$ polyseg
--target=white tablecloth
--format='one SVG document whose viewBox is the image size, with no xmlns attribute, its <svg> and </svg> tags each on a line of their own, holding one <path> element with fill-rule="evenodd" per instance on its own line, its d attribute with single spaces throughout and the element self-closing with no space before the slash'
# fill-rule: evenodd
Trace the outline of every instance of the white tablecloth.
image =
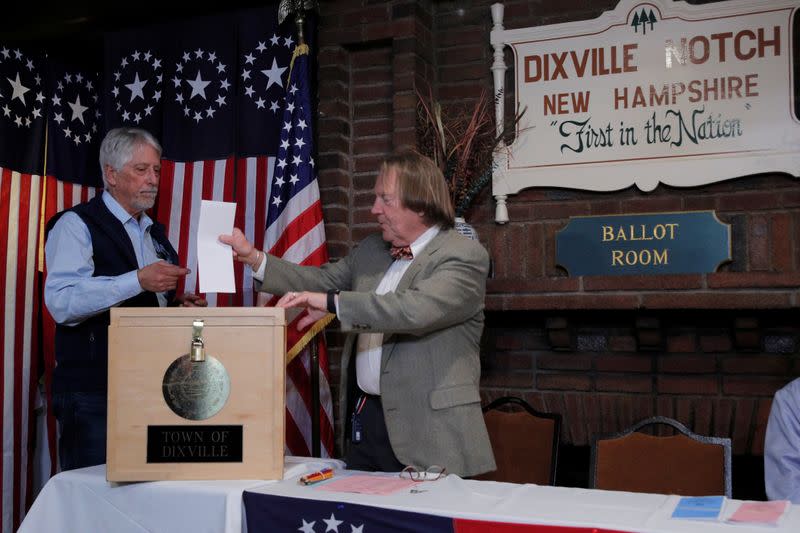
<svg viewBox="0 0 800 533">
<path fill-rule="evenodd" d="M 174 533 L 242 533 L 242 494 L 244 490 L 275 482 L 259 480 L 211 481 L 178 481 L 110 483 L 105 480 L 105 464 L 61 473 L 50 479 L 38 496 L 19 529 L 19 533 L 50 533 L 59 532 L 82 533 L 101 532 L 118 533 L 167 532 Z M 328 466 L 343 467 L 342 461 L 307 458 L 286 457 L 284 476 L 288 479 Z"/>
<path fill-rule="evenodd" d="M 454 475 L 437 481 L 418 483 L 412 488 L 387 496 L 322 491 L 317 489 L 320 485 L 302 486 L 291 479 L 246 490 L 250 492 L 290 497 L 352 503 L 383 508 L 474 520 L 528 524 L 599 528 L 644 533 L 680 532 L 691 533 L 800 532 L 800 505 L 794 505 L 779 523 L 779 527 L 672 519 L 671 515 L 681 497 L 670 495 L 636 493 L 465 480 Z M 722 513 L 723 519 L 731 515 L 742 502 L 735 500 L 727 500 Z M 302 526 L 302 517 L 298 517 L 297 527 Z M 306 517 L 309 522 L 318 517 Z"/>
<path fill-rule="evenodd" d="M 328 466 L 342 468 L 342 461 L 287 457 L 283 481 L 246 480 L 228 481 L 178 481 L 119 483 L 106 483 L 104 465 L 57 474 L 46 484 L 22 524 L 20 533 L 59 532 L 81 533 L 98 532 L 129 533 L 155 532 L 186 533 L 212 532 L 239 533 L 244 530 L 242 495 L 243 491 L 299 498 L 356 503 L 363 505 L 468 519 L 531 524 L 604 528 L 645 533 L 679 532 L 694 533 L 781 532 L 800 533 L 800 506 L 792 506 L 778 528 L 670 519 L 679 497 L 675 496 L 476 481 L 450 476 L 438 481 L 419 483 L 410 489 L 386 496 L 321 491 L 315 486 L 298 485 L 297 476 Z M 741 502 L 728 500 L 724 513 L 729 516 Z M 335 478 L 352 473 L 337 470 Z"/>
</svg>

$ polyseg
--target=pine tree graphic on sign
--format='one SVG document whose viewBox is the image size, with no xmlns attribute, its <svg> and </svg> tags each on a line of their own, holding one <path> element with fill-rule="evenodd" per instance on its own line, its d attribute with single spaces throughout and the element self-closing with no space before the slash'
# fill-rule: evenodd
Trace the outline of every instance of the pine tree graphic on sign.
<svg viewBox="0 0 800 533">
<path fill-rule="evenodd" d="M 649 23 L 651 32 L 653 30 L 654 24 L 658 21 L 652 9 L 650 10 L 649 15 L 644 7 L 641 11 L 639 14 L 635 12 L 632 20 L 631 25 L 634 29 L 635 33 L 638 33 L 638 27 L 641 25 L 643 31 L 643 35 L 646 35 L 647 31 L 647 24 Z"/>
</svg>

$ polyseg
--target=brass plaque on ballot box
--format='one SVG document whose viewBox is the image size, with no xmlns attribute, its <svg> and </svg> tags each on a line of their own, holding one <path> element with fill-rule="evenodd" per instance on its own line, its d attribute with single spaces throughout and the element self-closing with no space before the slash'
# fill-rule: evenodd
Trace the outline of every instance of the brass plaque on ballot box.
<svg viewBox="0 0 800 533">
<path fill-rule="evenodd" d="M 189 480 L 215 479 L 282 479 L 284 463 L 284 394 L 286 320 L 283 308 L 191 308 L 112 308 L 109 330 L 107 477 L 109 481 Z"/>
</svg>

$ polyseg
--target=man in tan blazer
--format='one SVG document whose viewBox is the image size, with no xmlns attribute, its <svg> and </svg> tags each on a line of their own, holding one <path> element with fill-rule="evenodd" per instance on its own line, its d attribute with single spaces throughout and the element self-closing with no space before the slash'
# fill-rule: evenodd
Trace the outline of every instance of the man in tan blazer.
<svg viewBox="0 0 800 533">
<path fill-rule="evenodd" d="M 328 312 L 336 313 L 343 332 L 348 332 L 342 356 L 339 416 L 346 421 L 341 443 L 348 469 L 397 471 L 410 464 L 422 469 L 437 465 L 462 476 L 473 476 L 496 468 L 480 405 L 479 386 L 480 375 L 479 344 L 482 331 L 485 285 L 489 264 L 488 254 L 479 242 L 465 238 L 453 230 L 453 209 L 442 173 L 430 159 L 413 152 L 392 155 L 382 164 L 376 183 L 372 211 L 381 227 L 381 234 L 370 235 L 341 260 L 318 267 L 302 267 L 254 249 L 237 228 L 231 236 L 220 236 L 221 241 L 231 245 L 237 259 L 251 266 L 262 290 L 283 295 L 278 306 L 307 308 L 310 314 L 299 323 L 302 329 Z"/>
</svg>

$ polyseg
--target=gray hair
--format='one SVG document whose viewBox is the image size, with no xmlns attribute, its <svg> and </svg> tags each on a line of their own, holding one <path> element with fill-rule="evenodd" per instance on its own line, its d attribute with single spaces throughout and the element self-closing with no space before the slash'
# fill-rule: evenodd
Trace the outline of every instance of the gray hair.
<svg viewBox="0 0 800 533">
<path fill-rule="evenodd" d="M 121 127 L 109 131 L 101 143 L 99 155 L 99 161 L 105 186 L 108 188 L 106 172 L 107 165 L 118 171 L 131 160 L 135 148 L 143 144 L 151 145 L 158 153 L 160 158 L 162 151 L 162 147 L 153 135 L 144 129 L 128 127 Z"/>
</svg>

